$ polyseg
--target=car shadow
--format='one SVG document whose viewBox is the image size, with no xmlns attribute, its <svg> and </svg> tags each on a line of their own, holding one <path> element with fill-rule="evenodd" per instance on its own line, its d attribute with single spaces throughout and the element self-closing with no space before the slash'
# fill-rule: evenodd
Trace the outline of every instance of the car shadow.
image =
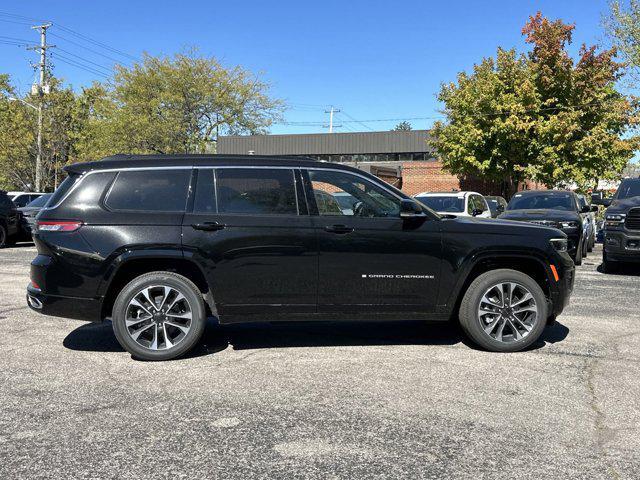
<svg viewBox="0 0 640 480">
<path fill-rule="evenodd" d="M 379 322 L 375 321 L 307 322 L 270 322 L 223 325 L 218 324 L 216 318 L 210 318 L 202 338 L 193 350 L 181 358 L 191 358 L 213 354 L 224 350 L 230 347 L 235 350 L 244 350 L 274 348 L 358 346 L 405 345 L 453 345 L 462 343 L 475 350 L 481 349 L 468 340 L 456 322 L 395 321 Z M 103 352 L 123 352 L 113 333 L 110 320 L 105 322 L 85 324 L 70 332 L 64 340 L 63 345 L 70 350 Z M 553 325 L 547 326 L 542 335 L 528 350 L 533 350 L 564 340 L 570 331 L 567 327 L 556 321 Z"/>
<path fill-rule="evenodd" d="M 597 270 L 599 273 L 603 273 L 607 275 L 622 276 L 640 276 L 640 263 L 622 263 L 617 266 L 617 269 L 611 272 L 605 272 L 604 269 L 603 264 L 598 265 Z"/>
</svg>

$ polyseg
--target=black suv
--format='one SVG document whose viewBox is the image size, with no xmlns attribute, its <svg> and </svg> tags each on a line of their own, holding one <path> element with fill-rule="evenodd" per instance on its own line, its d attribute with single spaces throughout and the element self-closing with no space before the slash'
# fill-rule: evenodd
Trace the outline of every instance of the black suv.
<svg viewBox="0 0 640 480">
<path fill-rule="evenodd" d="M 616 192 L 612 198 L 599 200 L 594 196 L 591 203 L 598 203 L 608 207 L 605 213 L 605 228 L 603 258 L 603 267 L 605 272 L 610 272 L 615 270 L 620 262 L 640 262 L 640 178 L 629 178 L 623 180 Z"/>
<path fill-rule="evenodd" d="M 0 249 L 16 241 L 20 227 L 20 215 L 15 205 L 5 191 L 0 190 Z"/>
<path fill-rule="evenodd" d="M 574 264 L 566 252 L 567 236 L 555 229 L 512 222 L 471 218 L 445 219 L 374 176 L 348 166 L 301 159 L 247 156 L 117 156 L 100 161 L 66 167 L 68 177 L 38 216 L 34 238 L 39 253 L 31 264 L 31 281 L 27 291 L 28 306 L 45 314 L 99 321 L 111 316 L 116 339 L 137 358 L 162 360 L 188 352 L 201 337 L 207 316 L 214 315 L 223 323 L 254 321 L 337 319 L 402 319 L 447 320 L 456 315 L 473 341 L 492 351 L 518 351 L 537 340 L 549 319 L 559 314 L 567 304 L 573 284 Z M 326 196 L 354 196 L 352 210 L 335 209 Z"/>
<path fill-rule="evenodd" d="M 593 211 L 597 211 L 597 207 L 581 206 L 578 197 L 574 192 L 561 190 L 541 190 L 539 191 L 524 191 L 516 193 L 509 202 L 504 213 L 498 216 L 501 219 L 518 220 L 556 228 L 563 231 L 568 236 L 568 250 L 576 265 L 581 265 L 583 257 L 587 255 L 589 244 L 587 229 L 588 223 L 588 215 Z"/>
</svg>

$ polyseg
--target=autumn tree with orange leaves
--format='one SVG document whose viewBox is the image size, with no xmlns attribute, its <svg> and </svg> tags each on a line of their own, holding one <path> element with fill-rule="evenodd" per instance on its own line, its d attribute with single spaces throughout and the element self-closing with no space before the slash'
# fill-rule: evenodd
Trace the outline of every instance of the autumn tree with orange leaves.
<svg viewBox="0 0 640 480">
<path fill-rule="evenodd" d="M 636 99 L 621 94 L 616 85 L 623 72 L 622 65 L 616 61 L 616 49 L 600 50 L 595 46 L 582 45 L 578 59 L 574 60 L 567 51 L 575 26 L 559 20 L 549 20 L 539 13 L 529 19 L 521 31 L 531 48 L 527 55 L 499 48 L 495 58 L 486 58 L 474 66 L 472 73 L 460 72 L 456 81 L 442 86 L 439 96 L 445 107 L 446 121 L 436 123 L 434 130 L 434 143 L 447 169 L 458 175 L 474 175 L 501 182 L 504 196 L 511 196 L 519 182 L 530 179 L 555 187 L 574 183 L 583 189 L 592 186 L 600 179 L 616 178 L 627 164 L 638 144 L 638 139 L 628 133 L 638 123 Z"/>
</svg>

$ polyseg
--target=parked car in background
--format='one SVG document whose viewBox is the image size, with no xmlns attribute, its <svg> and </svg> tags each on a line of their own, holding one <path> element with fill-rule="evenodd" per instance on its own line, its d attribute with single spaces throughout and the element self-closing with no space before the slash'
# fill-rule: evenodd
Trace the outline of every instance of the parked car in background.
<svg viewBox="0 0 640 480">
<path fill-rule="evenodd" d="M 13 192 L 6 192 L 17 207 L 22 207 L 26 206 L 26 205 L 39 197 L 45 193 L 33 192 L 27 192 L 11 191 Z"/>
<path fill-rule="evenodd" d="M 460 217 L 476 217 L 491 218 L 491 212 L 487 203 L 482 195 L 476 192 L 464 191 L 456 192 L 424 192 L 414 195 L 415 198 L 428 207 L 441 215 Z"/>
<path fill-rule="evenodd" d="M 598 209 L 597 206 L 591 207 L 585 195 L 579 194 L 577 195 L 580 207 L 584 210 L 584 207 L 589 207 L 589 211 L 582 214 L 584 221 L 583 223 L 585 231 L 585 237 L 587 240 L 587 251 L 592 252 L 596 242 L 597 234 L 597 227 L 596 214 Z"/>
<path fill-rule="evenodd" d="M 615 271 L 620 263 L 633 262 L 640 262 L 640 178 L 628 178 L 623 180 L 612 198 L 604 199 L 599 199 L 594 195 L 591 201 L 608 207 L 605 213 L 603 260 L 603 268 L 605 272 Z"/>
<path fill-rule="evenodd" d="M 25 206 L 18 209 L 21 214 L 20 225 L 21 236 L 25 239 L 30 239 L 32 231 L 35 226 L 35 220 L 36 216 L 46 205 L 49 199 L 53 195 L 50 193 L 46 193 L 37 198 Z"/>
<path fill-rule="evenodd" d="M 0 190 L 0 249 L 15 242 L 19 234 L 20 213 L 18 212 L 17 208 L 6 192 Z"/>
<path fill-rule="evenodd" d="M 583 259 L 587 254 L 587 241 L 585 234 L 583 214 L 590 211 L 590 207 L 580 207 L 576 193 L 569 191 L 563 191 L 545 190 L 543 191 L 524 191 L 516 193 L 511 199 L 505 211 L 498 218 L 503 219 L 523 221 L 556 228 L 564 232 L 568 238 L 568 250 L 576 265 L 581 265 Z"/>
<path fill-rule="evenodd" d="M 45 314 L 96 321 L 110 317 L 117 341 L 135 357 L 153 360 L 171 359 L 189 351 L 201 338 L 208 316 L 215 315 L 221 323 L 286 320 L 458 320 L 471 339 L 490 351 L 520 351 L 538 340 L 548 321 L 563 311 L 573 288 L 575 266 L 566 251 L 567 236 L 555 229 L 521 223 L 441 216 L 374 176 L 348 166 L 301 159 L 252 156 L 160 156 L 117 156 L 100 161 L 64 167 L 69 175 L 38 216 L 34 238 L 38 254 L 31 264 L 31 282 L 26 291 L 29 308 Z M 358 200 L 347 216 L 330 192 L 344 191 Z"/>
<path fill-rule="evenodd" d="M 506 200 L 501 196 L 484 196 L 487 203 L 491 212 L 491 217 L 496 218 L 505 211 L 507 204 Z"/>
</svg>

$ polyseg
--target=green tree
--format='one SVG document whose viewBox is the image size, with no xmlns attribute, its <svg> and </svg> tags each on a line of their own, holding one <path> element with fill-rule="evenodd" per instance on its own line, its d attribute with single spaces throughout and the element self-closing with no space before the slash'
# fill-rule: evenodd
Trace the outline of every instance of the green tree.
<svg viewBox="0 0 640 480">
<path fill-rule="evenodd" d="M 283 105 L 281 101 L 270 98 L 267 93 L 268 85 L 241 67 L 225 68 L 214 58 L 199 57 L 193 53 L 179 54 L 172 58 L 145 55 L 142 62 L 129 67 L 117 66 L 112 82 L 103 85 L 97 84 L 83 92 L 83 101 L 88 110 L 88 118 L 92 135 L 85 136 L 83 147 L 86 155 L 94 152 L 105 153 L 106 147 L 112 153 L 201 153 L 215 151 L 215 143 L 219 134 L 265 133 L 274 120 L 279 118 Z"/>
<path fill-rule="evenodd" d="M 611 13 L 604 18 L 604 25 L 606 30 L 616 47 L 628 64 L 634 71 L 637 77 L 638 69 L 640 69 L 640 1 L 636 0 L 629 0 L 628 5 L 618 0 L 610 2 Z"/>
<path fill-rule="evenodd" d="M 410 122 L 407 121 L 403 121 L 399 123 L 393 128 L 393 131 L 410 131 L 412 130 L 412 126 Z"/>
<path fill-rule="evenodd" d="M 637 145 L 637 138 L 625 136 L 637 122 L 635 102 L 618 92 L 615 85 L 621 74 L 621 65 L 614 60 L 615 50 L 597 51 L 596 47 L 582 46 L 577 63 L 566 53 L 574 27 L 559 20 L 549 21 L 539 13 L 523 27 L 523 33 L 532 48 L 528 55 L 519 55 L 513 50 L 499 49 L 495 58 L 486 58 L 475 65 L 472 74 L 460 73 L 456 82 L 443 85 L 438 97 L 445 105 L 446 121 L 434 124 L 434 144 L 446 167 L 454 174 L 479 176 L 503 184 L 503 195 L 510 196 L 521 180 L 530 179 L 552 186 L 560 186 L 575 182 L 582 187 L 591 185 L 601 178 L 611 178 L 621 172 Z"/>
</svg>

